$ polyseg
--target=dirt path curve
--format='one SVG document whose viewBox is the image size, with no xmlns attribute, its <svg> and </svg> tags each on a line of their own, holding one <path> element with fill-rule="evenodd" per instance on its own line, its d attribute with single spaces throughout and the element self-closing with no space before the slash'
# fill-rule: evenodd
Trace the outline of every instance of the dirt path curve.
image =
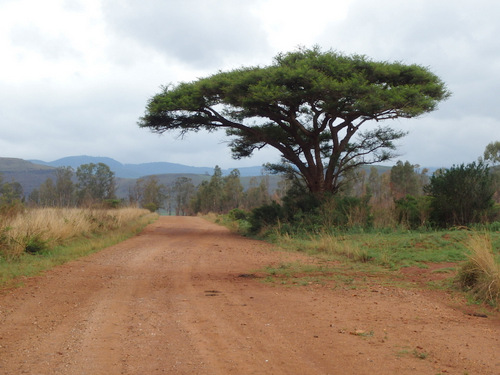
<svg viewBox="0 0 500 375">
<path fill-rule="evenodd" d="M 372 285 L 368 288 L 356 290 L 320 286 L 286 287 L 267 284 L 249 276 L 254 270 L 267 265 L 290 261 L 299 256 L 270 250 L 269 245 L 230 234 L 226 229 L 194 217 L 162 217 L 138 236 L 83 259 L 61 266 L 39 277 L 28 280 L 25 287 L 1 292 L 0 297 L 0 374 L 107 374 L 461 374 L 500 374 L 500 327 L 498 319 L 469 316 L 451 307 L 446 296 Z"/>
</svg>

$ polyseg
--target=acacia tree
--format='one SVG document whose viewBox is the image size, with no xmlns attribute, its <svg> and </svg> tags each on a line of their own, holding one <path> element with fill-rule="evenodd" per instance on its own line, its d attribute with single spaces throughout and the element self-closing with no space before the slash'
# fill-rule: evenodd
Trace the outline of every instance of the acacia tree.
<svg viewBox="0 0 500 375">
<path fill-rule="evenodd" d="M 221 72 L 192 82 L 166 86 L 148 102 L 145 114 L 138 122 L 140 127 L 149 128 L 155 132 L 179 131 L 181 136 L 191 131 L 225 129 L 228 136 L 232 137 L 230 144 L 234 159 L 250 156 L 256 150 L 268 146 L 276 148 L 282 154 L 283 164 L 272 166 L 275 171 L 287 169 L 302 176 L 310 191 L 320 195 L 326 192 L 336 193 L 345 181 L 342 177 L 348 171 L 364 164 L 371 164 L 387 160 L 394 156 L 394 141 L 406 134 L 383 125 L 365 129 L 364 125 L 369 122 L 400 118 L 412 118 L 435 109 L 438 102 L 448 97 L 449 93 L 440 79 L 424 67 L 399 63 L 375 62 L 359 55 L 347 56 L 330 51 L 324 53 L 317 47 L 278 55 L 270 66 L 242 68 L 226 72 Z"/>
</svg>

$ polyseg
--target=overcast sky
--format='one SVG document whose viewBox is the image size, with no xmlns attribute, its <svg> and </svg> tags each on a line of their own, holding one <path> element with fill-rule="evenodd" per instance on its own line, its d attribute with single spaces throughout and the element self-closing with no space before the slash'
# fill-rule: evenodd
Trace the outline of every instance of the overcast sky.
<svg viewBox="0 0 500 375">
<path fill-rule="evenodd" d="M 500 2 L 493 0 L 416 0 L 412 1 L 374 0 L 176 0 L 0 0 L 0 156 L 49 161 L 72 155 L 108 156 L 124 163 L 163 161 L 198 166 L 244 167 L 280 160 L 273 150 L 262 150 L 249 159 L 233 161 L 223 133 L 189 135 L 182 141 L 169 134 L 159 136 L 137 126 L 137 121 L 143 114 L 148 99 L 159 91 L 161 85 L 194 80 L 219 71 L 252 65 L 269 65 L 276 54 L 314 45 L 348 54 L 364 54 L 375 60 L 396 61 L 427 66 L 445 82 L 453 95 L 434 112 L 413 120 L 392 121 L 392 126 L 410 132 L 400 143 L 398 159 L 425 166 L 448 166 L 476 161 L 488 143 L 500 140 L 500 106 L 498 93 L 500 85 Z"/>
</svg>

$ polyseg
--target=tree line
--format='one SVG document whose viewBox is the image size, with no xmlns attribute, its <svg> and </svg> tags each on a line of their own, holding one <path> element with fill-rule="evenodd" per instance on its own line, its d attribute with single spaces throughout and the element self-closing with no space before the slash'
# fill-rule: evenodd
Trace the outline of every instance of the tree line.
<svg viewBox="0 0 500 375">
<path fill-rule="evenodd" d="M 55 181 L 49 177 L 40 185 L 38 189 L 33 190 L 27 198 L 27 203 L 33 205 L 39 206 L 62 207 L 79 207 L 94 206 L 98 205 L 111 207 L 119 205 L 119 201 L 116 196 L 116 183 L 114 173 L 109 166 L 103 163 L 91 163 L 81 165 L 75 170 L 71 167 L 60 167 L 55 170 Z"/>
<path fill-rule="evenodd" d="M 195 186 L 191 178 L 185 177 L 179 177 L 169 185 L 161 184 L 157 176 L 148 176 L 137 179 L 129 189 L 127 198 L 118 199 L 116 193 L 117 186 L 114 173 L 105 163 L 91 164 L 82 164 L 75 170 L 71 167 L 60 167 L 56 169 L 54 178 L 48 178 L 36 189 L 31 192 L 28 197 L 23 196 L 22 186 L 16 182 L 5 182 L 0 178 L 0 206 L 19 205 L 25 204 L 33 206 L 46 207 L 115 207 L 119 205 L 136 205 L 154 212 L 160 210 L 168 214 L 179 215 L 186 215 L 211 212 L 218 213 L 224 213 L 234 208 L 251 209 L 270 202 L 272 197 L 269 191 L 268 177 L 252 178 L 245 192 L 241 182 L 239 170 L 235 169 L 228 176 L 223 176 L 220 167 L 216 166 L 213 174 L 208 181 L 203 181 L 199 186 Z"/>
<path fill-rule="evenodd" d="M 474 223 L 498 220 L 497 206 L 500 201 L 500 142 L 493 142 L 486 147 L 483 157 L 474 162 L 437 170 L 431 175 L 428 170 L 407 161 L 399 161 L 385 172 L 374 166 L 356 169 L 346 176 L 344 185 L 336 194 L 320 199 L 309 191 L 305 183 L 293 175 L 283 174 L 276 190 L 270 192 L 268 175 L 251 179 L 248 189 L 244 189 L 237 168 L 224 177 L 220 168 L 215 166 L 213 176 L 196 186 L 189 177 L 179 177 L 169 185 L 161 184 L 157 176 L 149 176 L 137 179 L 134 185 L 130 187 L 127 199 L 117 199 L 115 175 L 106 164 L 84 164 L 74 170 L 70 167 L 57 167 L 54 179 L 49 178 L 26 198 L 19 183 L 3 181 L 0 175 L 0 208 L 4 211 L 17 205 L 50 206 L 60 207 L 133 205 L 174 215 L 187 215 L 213 213 L 223 214 L 235 209 L 254 215 L 257 227 L 279 219 L 284 222 L 317 222 L 340 226 L 363 226 L 420 228 L 432 225 L 442 226 L 467 225 Z"/>
</svg>

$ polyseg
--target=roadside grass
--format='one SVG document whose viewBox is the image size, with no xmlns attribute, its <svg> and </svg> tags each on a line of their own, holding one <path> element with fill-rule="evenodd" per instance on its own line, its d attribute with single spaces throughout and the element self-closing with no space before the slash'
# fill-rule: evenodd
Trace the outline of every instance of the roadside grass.
<svg viewBox="0 0 500 375">
<path fill-rule="evenodd" d="M 427 273 L 437 276 L 435 280 L 427 282 L 426 287 L 430 289 L 451 290 L 466 290 L 474 295 L 466 297 L 470 300 L 477 299 L 497 308 L 500 301 L 500 231 L 445 230 L 437 231 L 347 232 L 293 235 L 275 229 L 265 238 L 281 249 L 305 253 L 318 261 L 316 266 L 298 264 L 273 266 L 260 270 L 269 276 L 267 281 L 274 280 L 287 285 L 303 285 L 331 283 L 352 289 L 369 287 L 367 282 L 404 287 L 410 287 L 416 284 L 408 282 L 400 271 L 408 267 L 421 268 L 423 272 L 432 267 Z"/>
<path fill-rule="evenodd" d="M 419 230 L 399 230 L 395 229 L 365 230 L 358 228 L 342 231 L 332 229 L 314 233 L 291 234 L 286 232 L 280 224 L 271 228 L 264 228 L 257 234 L 252 234 L 253 237 L 275 244 L 281 250 L 305 253 L 322 264 L 311 270 L 311 265 L 273 265 L 257 271 L 264 274 L 265 281 L 289 285 L 334 284 L 352 288 L 370 287 L 367 282 L 411 288 L 424 286 L 429 289 L 466 292 L 464 296 L 469 304 L 486 304 L 499 310 L 500 304 L 500 221 L 486 225 L 478 225 L 471 228 L 461 227 L 444 230 L 423 229 Z M 224 215 L 212 220 L 240 234 L 249 235 L 248 226 L 244 220 L 236 220 L 229 215 Z M 413 267 L 433 276 L 428 281 L 415 283 L 405 278 L 403 269 Z"/>
<path fill-rule="evenodd" d="M 500 301 L 500 264 L 498 260 L 498 252 L 494 252 L 490 235 L 485 235 L 475 234 L 468 239 L 467 244 L 469 252 L 467 261 L 461 267 L 458 273 L 457 282 L 462 289 L 470 292 L 473 297 L 477 300 L 486 302 L 495 307 Z"/>
<path fill-rule="evenodd" d="M 385 233 L 371 232 L 357 232 L 322 233 L 315 235 L 291 235 L 287 233 L 282 234 L 276 230 L 264 239 L 286 250 L 301 252 L 318 257 L 330 260 L 354 261 L 356 263 L 366 263 L 383 266 L 389 269 L 394 270 L 413 266 L 427 269 L 429 263 L 458 263 L 468 260 L 469 239 L 482 234 L 489 236 L 490 250 L 498 262 L 500 258 L 500 231 L 480 232 L 460 230 L 432 231 L 421 232 L 415 231 L 397 231 Z M 433 272 L 447 272 L 451 268 L 445 267 Z"/>
<path fill-rule="evenodd" d="M 157 215 L 141 209 L 127 208 L 109 210 L 44 208 L 28 210 L 14 217 L 0 218 L 0 287 L 14 285 L 23 277 L 33 276 L 53 267 L 92 253 L 122 241 L 138 233 L 148 224 L 156 220 Z"/>
</svg>

